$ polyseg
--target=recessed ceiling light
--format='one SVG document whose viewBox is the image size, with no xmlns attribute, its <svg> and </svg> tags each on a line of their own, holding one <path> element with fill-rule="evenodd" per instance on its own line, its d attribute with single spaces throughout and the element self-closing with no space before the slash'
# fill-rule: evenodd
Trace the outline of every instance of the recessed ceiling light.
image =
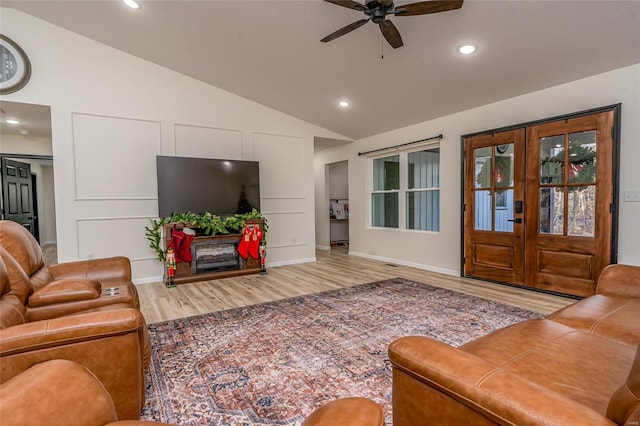
<svg viewBox="0 0 640 426">
<path fill-rule="evenodd" d="M 6 119 L 5 122 L 9 124 L 15 124 L 13 125 L 21 124 L 21 121 L 16 119 Z"/>
<path fill-rule="evenodd" d="M 338 105 L 342 108 L 346 108 L 350 106 L 350 102 L 346 100 L 340 100 L 338 103 Z"/>
<path fill-rule="evenodd" d="M 29 134 L 29 131 L 24 129 L 20 130 L 19 131 L 20 134 L 25 135 Z"/>
<path fill-rule="evenodd" d="M 470 43 L 464 43 L 457 48 L 458 53 L 462 54 L 463 55 L 468 55 L 472 54 L 476 52 L 478 48 L 476 44 Z"/>
<path fill-rule="evenodd" d="M 125 5 L 133 9 L 140 9 L 141 7 L 139 3 L 135 0 L 122 0 Z"/>
</svg>

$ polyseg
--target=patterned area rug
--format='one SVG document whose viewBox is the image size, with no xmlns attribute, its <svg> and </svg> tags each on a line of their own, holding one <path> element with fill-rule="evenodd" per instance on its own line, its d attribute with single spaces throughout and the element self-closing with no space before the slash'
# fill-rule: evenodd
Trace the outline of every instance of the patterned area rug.
<svg viewBox="0 0 640 426">
<path fill-rule="evenodd" d="M 143 410 L 142 419 L 189 425 L 297 425 L 315 408 L 330 400 L 348 396 L 365 396 L 383 405 L 389 425 L 391 410 L 391 374 L 387 353 L 389 342 L 404 335 L 426 335 L 456 346 L 517 322 L 543 316 L 537 313 L 412 281 L 397 278 L 389 280 L 155 324 L 149 326 L 152 344 L 152 355 L 147 392 L 147 404 Z"/>
</svg>

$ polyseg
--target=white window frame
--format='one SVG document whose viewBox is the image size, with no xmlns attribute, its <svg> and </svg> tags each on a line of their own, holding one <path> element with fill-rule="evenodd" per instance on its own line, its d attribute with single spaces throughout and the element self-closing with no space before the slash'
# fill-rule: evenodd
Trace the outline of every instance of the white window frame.
<svg viewBox="0 0 640 426">
<path fill-rule="evenodd" d="M 407 200 L 407 194 L 411 192 L 419 192 L 440 191 L 440 186 L 427 188 L 408 188 L 408 154 L 414 152 L 439 148 L 440 142 L 432 142 L 423 144 L 411 146 L 411 148 L 401 149 L 391 149 L 386 151 L 378 152 L 374 155 L 368 156 L 367 178 L 368 188 L 367 213 L 367 224 L 368 228 L 379 230 L 411 232 L 428 233 L 440 233 L 440 222 L 437 230 L 429 230 L 411 229 L 407 228 L 407 218 L 406 214 Z M 381 193 L 398 193 L 398 227 L 391 227 L 377 226 L 373 225 L 373 215 L 372 194 L 378 194 Z M 373 174 L 374 170 L 374 160 L 399 155 L 399 190 L 374 190 Z M 440 182 L 441 175 L 440 170 L 441 161 L 439 161 L 438 174 L 438 182 Z M 437 209 L 441 210 L 441 204 L 440 202 Z"/>
</svg>

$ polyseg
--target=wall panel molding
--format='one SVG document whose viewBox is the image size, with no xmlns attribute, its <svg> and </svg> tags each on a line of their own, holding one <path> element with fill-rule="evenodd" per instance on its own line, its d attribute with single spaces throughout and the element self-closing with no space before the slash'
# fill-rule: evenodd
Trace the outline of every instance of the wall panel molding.
<svg viewBox="0 0 640 426">
<path fill-rule="evenodd" d="M 306 187 L 307 171 L 307 160 L 306 145 L 304 137 L 253 132 L 252 137 L 253 155 L 254 159 L 260 161 L 261 197 L 265 199 L 275 198 L 286 199 L 307 199 Z"/>
<path fill-rule="evenodd" d="M 74 172 L 75 200 L 130 200 L 134 199 L 149 200 L 157 198 L 155 156 L 161 153 L 161 126 L 159 121 L 81 113 L 72 113 L 72 141 Z"/>
<path fill-rule="evenodd" d="M 300 246 L 304 246 L 308 244 L 307 239 L 307 213 L 303 211 L 289 211 L 287 212 L 261 212 L 267 219 L 269 230 L 267 234 L 267 242 L 268 240 L 267 250 L 275 248 Z M 277 229 L 277 233 L 272 231 Z"/>
<path fill-rule="evenodd" d="M 156 259 L 147 239 L 145 227 L 149 225 L 151 219 L 157 219 L 153 216 L 120 216 L 112 217 L 76 218 L 76 236 L 77 258 L 81 260 L 114 256 L 127 256 L 132 263 L 152 260 Z"/>
<path fill-rule="evenodd" d="M 189 157 L 223 159 L 242 160 L 242 131 L 238 129 L 231 129 L 179 123 L 174 123 L 173 127 L 174 137 L 174 152 L 176 156 Z"/>
</svg>

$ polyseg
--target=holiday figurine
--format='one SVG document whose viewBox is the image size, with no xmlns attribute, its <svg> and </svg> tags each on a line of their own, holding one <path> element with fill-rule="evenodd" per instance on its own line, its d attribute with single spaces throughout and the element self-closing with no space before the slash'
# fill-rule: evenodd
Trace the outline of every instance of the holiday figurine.
<svg viewBox="0 0 640 426">
<path fill-rule="evenodd" d="M 166 285 L 166 286 L 170 288 L 175 287 L 174 277 L 176 268 L 176 259 L 174 251 L 172 247 L 169 247 L 166 252 L 166 262 L 168 279 Z"/>
<path fill-rule="evenodd" d="M 263 240 L 261 240 L 259 248 L 260 256 L 260 265 L 261 267 L 260 274 L 264 275 L 267 274 L 266 265 L 266 242 Z"/>
</svg>

